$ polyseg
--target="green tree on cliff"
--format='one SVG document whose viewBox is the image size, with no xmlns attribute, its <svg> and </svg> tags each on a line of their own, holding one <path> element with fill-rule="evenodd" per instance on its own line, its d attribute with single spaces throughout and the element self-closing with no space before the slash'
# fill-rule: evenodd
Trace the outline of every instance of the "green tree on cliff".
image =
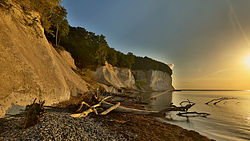
<svg viewBox="0 0 250 141">
<path fill-rule="evenodd" d="M 57 46 L 59 41 L 58 38 L 64 36 L 65 36 L 68 34 L 69 30 L 69 25 L 67 19 L 66 20 L 67 13 L 66 9 L 60 5 L 62 1 L 60 0 L 23 0 L 18 2 L 23 6 L 24 9 L 32 9 L 36 11 L 40 14 L 40 20 L 44 29 L 46 33 L 46 35 L 51 35 L 47 37 L 50 38 L 55 38 L 55 43 Z"/>
<path fill-rule="evenodd" d="M 118 59 L 117 56 L 117 51 L 113 48 L 108 48 L 108 51 L 106 60 L 113 66 L 117 66 Z"/>
<path fill-rule="evenodd" d="M 67 19 L 66 20 L 67 13 L 65 8 L 60 6 L 56 6 L 58 7 L 55 7 L 53 15 L 51 18 L 52 26 L 53 24 L 52 28 L 55 28 L 55 33 L 52 32 L 51 34 L 54 36 L 55 36 L 55 43 L 57 47 L 58 45 L 58 38 L 64 36 L 66 36 L 68 34 L 69 30 L 69 25 Z"/>
</svg>

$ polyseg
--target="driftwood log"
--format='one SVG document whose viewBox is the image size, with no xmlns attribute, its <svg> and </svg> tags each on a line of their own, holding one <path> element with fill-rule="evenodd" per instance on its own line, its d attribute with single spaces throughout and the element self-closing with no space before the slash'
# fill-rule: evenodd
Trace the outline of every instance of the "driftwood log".
<svg viewBox="0 0 250 141">
<path fill-rule="evenodd" d="M 105 115 L 112 111 L 112 110 L 116 109 L 120 106 L 120 102 L 118 102 L 118 103 L 112 106 L 100 114 L 101 115 Z"/>
<path fill-rule="evenodd" d="M 96 108 L 101 106 L 101 103 L 105 101 L 107 99 L 112 97 L 110 96 L 103 98 L 100 102 L 92 106 L 91 106 L 85 102 L 82 102 L 82 103 L 80 107 L 77 111 L 80 111 L 83 106 L 83 105 L 87 105 L 89 108 L 89 109 L 81 113 L 73 114 L 71 114 L 71 117 L 77 117 L 81 118 L 82 117 L 86 117 L 89 113 L 94 112 L 97 116 L 98 114 L 98 113 L 96 109 Z"/>
<path fill-rule="evenodd" d="M 238 99 L 236 98 L 230 97 L 232 98 L 228 97 L 223 97 L 219 98 L 213 99 L 205 103 L 205 104 L 209 105 L 208 104 L 212 103 L 213 105 L 217 105 L 216 104 L 221 102 L 222 101 L 233 99 Z"/>
<path fill-rule="evenodd" d="M 179 104 L 182 106 L 178 107 L 174 105 L 173 105 L 170 107 L 160 111 L 144 110 L 137 109 L 133 108 L 129 108 L 122 106 L 120 106 L 120 102 L 113 104 L 106 101 L 104 101 L 111 97 L 112 96 L 109 96 L 102 99 L 103 100 L 99 100 L 97 99 L 101 99 L 97 97 L 95 98 L 100 102 L 96 104 L 92 106 L 91 106 L 87 103 L 83 101 L 77 112 L 80 112 L 84 104 L 85 105 L 90 108 L 89 109 L 81 113 L 73 114 L 70 116 L 75 117 L 84 117 L 88 116 L 89 113 L 93 112 L 97 115 L 105 115 L 112 111 L 123 112 L 125 112 L 137 114 L 142 114 L 146 115 L 151 114 L 159 114 L 164 113 L 170 111 L 184 111 L 183 113 L 179 113 L 176 115 L 184 117 L 189 117 L 200 116 L 205 117 L 210 114 L 206 113 L 190 112 L 187 111 L 191 108 L 191 107 L 195 105 L 195 103 L 188 100 L 187 101 L 183 101 Z M 99 114 L 98 113 L 96 109 L 98 107 L 99 107 L 101 106 L 108 109 Z"/>
<path fill-rule="evenodd" d="M 191 112 L 185 112 L 184 113 L 180 113 L 176 114 L 179 116 L 186 117 L 188 118 L 189 117 L 206 117 L 211 114 L 205 113 Z"/>
<path fill-rule="evenodd" d="M 141 110 L 137 109 L 129 108 L 122 106 L 117 107 L 114 111 L 123 112 L 127 112 L 137 114 L 154 114 L 159 113 L 159 111 L 155 111 Z M 103 107 L 109 107 L 114 105 L 114 104 L 104 101 L 102 104 Z"/>
<path fill-rule="evenodd" d="M 188 105 L 181 107 L 183 106 L 179 107 L 170 107 L 165 110 L 166 112 L 169 111 L 189 111 L 187 110 L 191 108 L 191 107 L 195 105 L 196 104 L 190 104 L 192 105 Z"/>
<path fill-rule="evenodd" d="M 182 105 L 178 107 L 172 104 L 170 107 L 165 109 L 164 111 L 167 111 L 165 112 L 170 111 L 186 111 L 186 112 L 192 107 L 196 104 L 195 103 L 190 101 L 187 99 L 187 101 L 184 101 L 180 102 L 180 105 Z"/>
<path fill-rule="evenodd" d="M 188 112 L 189 109 L 195 105 L 195 103 L 190 101 L 188 99 L 185 101 L 180 102 L 180 105 L 182 106 L 178 107 L 174 105 L 173 105 L 169 108 L 166 109 L 169 111 L 182 111 L 184 112 L 180 112 L 175 115 L 177 115 L 182 117 L 186 117 L 188 119 L 190 117 L 206 117 L 211 114 L 207 113 L 203 113 L 195 112 Z"/>
</svg>

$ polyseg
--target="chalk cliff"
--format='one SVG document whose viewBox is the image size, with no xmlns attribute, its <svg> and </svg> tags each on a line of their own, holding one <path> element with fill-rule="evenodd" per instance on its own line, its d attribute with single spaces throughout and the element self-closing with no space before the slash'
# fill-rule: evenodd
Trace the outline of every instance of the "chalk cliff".
<svg viewBox="0 0 250 141">
<path fill-rule="evenodd" d="M 96 79 L 98 82 L 106 85 L 105 89 L 109 91 L 114 91 L 113 87 L 120 89 L 121 88 L 134 89 L 138 89 L 146 91 L 159 91 L 172 90 L 174 89 L 172 85 L 172 78 L 168 73 L 155 70 L 143 71 L 145 70 L 137 70 L 132 72 L 130 69 L 124 68 L 120 68 L 114 67 L 106 62 L 104 67 L 103 65 L 96 70 L 95 75 Z"/>
<path fill-rule="evenodd" d="M 122 88 L 135 89 L 135 80 L 133 75 L 130 69 L 124 68 L 120 68 L 114 67 L 106 62 L 105 61 L 105 66 L 102 66 L 97 69 L 95 73 L 95 77 L 98 82 L 104 84 L 108 86 L 112 86 L 119 89 Z"/>
<path fill-rule="evenodd" d="M 160 71 L 154 70 L 136 70 L 132 72 L 136 80 L 136 84 L 138 88 L 143 90 L 150 91 L 159 91 L 172 90 L 175 88 L 172 85 L 172 78 L 168 73 Z"/>
<path fill-rule="evenodd" d="M 45 100 L 47 105 L 68 99 L 72 95 L 84 94 L 88 90 L 84 81 L 76 74 L 72 71 L 70 66 L 65 61 L 48 42 L 44 34 L 44 32 L 39 20 L 39 14 L 32 12 L 24 12 L 20 6 L 14 4 L 12 5 L 0 5 L 0 54 L 0 117 L 4 115 L 6 110 L 13 104 L 23 106 L 31 103 L 36 97 L 39 100 Z M 68 59 L 72 63 L 72 59 Z M 66 55 L 67 59 L 70 56 Z"/>
<path fill-rule="evenodd" d="M 64 50 L 59 50 L 59 53 L 64 60 L 71 68 L 76 69 L 77 69 L 76 64 L 75 66 L 75 62 L 70 53 Z"/>
</svg>

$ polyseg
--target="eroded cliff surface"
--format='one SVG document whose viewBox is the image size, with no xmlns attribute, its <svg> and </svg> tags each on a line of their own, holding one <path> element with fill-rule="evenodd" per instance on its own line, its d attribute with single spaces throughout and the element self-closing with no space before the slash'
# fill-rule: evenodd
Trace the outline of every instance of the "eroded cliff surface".
<svg viewBox="0 0 250 141">
<path fill-rule="evenodd" d="M 39 100 L 45 100 L 47 105 L 68 99 L 72 95 L 84 94 L 87 90 L 86 83 L 76 74 L 72 71 L 70 67 L 65 61 L 48 42 L 44 34 L 43 29 L 40 23 L 38 14 L 33 12 L 24 12 L 20 6 L 13 4 L 12 6 L 4 7 L 0 7 L 0 74 L 0 117 L 4 115 L 5 111 L 13 104 L 23 106 L 31 103 L 36 98 Z"/>
<path fill-rule="evenodd" d="M 154 70 L 145 71 L 143 70 L 137 70 L 132 72 L 130 69 L 124 68 L 120 68 L 114 67 L 106 62 L 104 66 L 99 67 L 95 73 L 96 80 L 100 83 L 104 84 L 110 88 L 104 88 L 109 91 L 113 91 L 115 90 L 110 87 L 118 88 L 118 89 L 122 88 L 131 89 L 137 89 L 145 91 L 159 91 L 172 90 L 174 89 L 172 85 L 172 78 L 168 73 L 160 71 Z"/>
<path fill-rule="evenodd" d="M 59 53 L 66 63 L 72 68 L 76 70 L 77 68 L 75 64 L 75 62 L 70 53 L 64 50 L 59 50 Z"/>
<path fill-rule="evenodd" d="M 159 91 L 172 90 L 175 88 L 172 85 L 172 78 L 168 73 L 160 71 L 154 70 L 136 70 L 132 72 L 136 80 L 136 84 L 138 88 L 143 90 L 150 91 Z"/>
<path fill-rule="evenodd" d="M 105 61 L 105 66 L 102 66 L 97 69 L 95 73 L 95 77 L 98 82 L 104 84 L 108 86 L 112 86 L 119 89 L 122 88 L 135 89 L 135 80 L 133 75 L 130 69 L 124 68 L 120 68 L 114 67 L 106 62 Z"/>
</svg>

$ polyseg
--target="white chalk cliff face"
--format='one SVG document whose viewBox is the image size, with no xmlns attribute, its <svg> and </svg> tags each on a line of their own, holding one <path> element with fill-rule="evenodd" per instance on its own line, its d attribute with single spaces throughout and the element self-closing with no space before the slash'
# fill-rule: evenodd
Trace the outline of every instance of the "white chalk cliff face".
<svg viewBox="0 0 250 141">
<path fill-rule="evenodd" d="M 146 71 L 139 71 L 141 70 L 131 72 L 131 70 L 126 68 L 120 68 L 114 67 L 106 62 L 104 66 L 98 68 L 95 73 L 96 80 L 100 83 L 101 83 L 107 86 L 111 86 L 108 88 L 104 88 L 109 91 L 110 91 L 110 87 L 121 88 L 136 89 L 140 89 L 146 91 L 159 91 L 172 90 L 174 89 L 172 85 L 172 77 L 167 73 L 159 71 L 154 70 Z M 111 90 L 114 91 L 114 89 Z"/>
<path fill-rule="evenodd" d="M 30 12 L 29 14 L 23 12 L 20 6 L 14 4 L 8 11 L 3 8 L 0 8 L 0 72 L 0 118 L 4 115 L 6 111 L 12 104 L 24 106 L 31 103 L 36 98 L 39 100 L 45 100 L 45 104 L 48 105 L 69 99 L 71 95 L 83 94 L 88 90 L 84 81 L 76 74 L 72 71 L 70 66 L 65 61 L 48 42 L 44 34 L 43 29 L 39 21 L 39 14 Z"/>
<path fill-rule="evenodd" d="M 133 71 L 134 76 L 136 80 L 137 86 L 138 86 L 142 87 L 140 88 L 147 91 L 161 91 L 170 90 L 174 90 L 174 87 L 172 85 L 172 78 L 168 73 L 160 71 L 154 70 L 150 70 L 146 71 L 142 70 L 135 70 L 137 71 Z"/>
<path fill-rule="evenodd" d="M 149 86 L 152 90 L 161 91 L 168 90 L 172 90 L 175 88 L 172 85 L 172 78 L 168 73 L 160 71 L 154 70 L 149 71 L 151 72 L 151 78 L 150 82 L 151 82 Z"/>
<path fill-rule="evenodd" d="M 106 62 L 105 61 L 105 66 L 102 66 L 97 69 L 95 73 L 95 77 L 98 82 L 104 84 L 108 86 L 112 86 L 116 88 L 124 88 L 135 89 L 135 80 L 133 75 L 132 74 L 131 70 L 126 68 L 120 68 L 114 67 Z"/>
</svg>

